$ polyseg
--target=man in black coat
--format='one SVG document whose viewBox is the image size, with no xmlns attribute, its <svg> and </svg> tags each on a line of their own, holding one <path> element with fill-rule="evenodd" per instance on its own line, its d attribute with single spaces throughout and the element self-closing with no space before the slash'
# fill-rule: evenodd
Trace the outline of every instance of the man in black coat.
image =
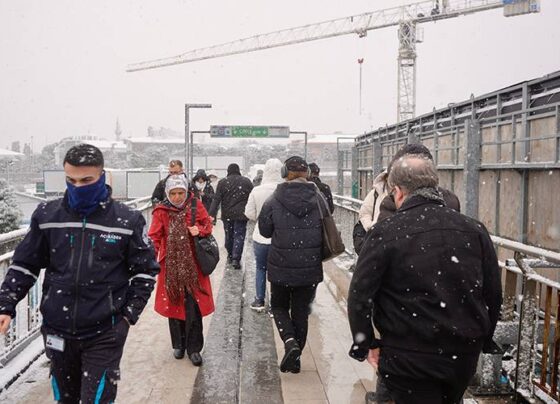
<svg viewBox="0 0 560 404">
<path fill-rule="evenodd" d="M 16 314 L 16 304 L 23 299 L 39 277 L 41 269 L 45 268 L 40 309 L 43 319 L 41 330 L 45 344 L 45 350 L 51 365 L 50 373 L 55 401 L 62 403 L 114 402 L 120 376 L 119 365 L 130 325 L 136 323 L 152 292 L 159 267 L 155 259 L 154 250 L 147 236 L 142 214 L 111 198 L 111 191 L 105 182 L 102 153 L 93 145 L 81 144 L 72 147 L 66 154 L 63 165 L 66 177 L 67 189 L 63 198 L 41 203 L 32 216 L 29 231 L 14 252 L 13 261 L 0 288 L 0 333 L 6 333 L 11 320 Z"/>
<path fill-rule="evenodd" d="M 319 178 L 320 170 L 319 166 L 315 163 L 309 163 L 309 176 L 308 180 L 316 184 L 318 188 L 321 192 L 325 198 L 328 204 L 329 210 L 331 214 L 334 212 L 334 206 L 332 193 L 330 188 L 328 184 L 323 183 Z"/>
<path fill-rule="evenodd" d="M 397 403 L 458 403 L 476 369 L 478 357 L 484 345 L 489 345 L 499 316 L 501 301 L 500 270 L 492 242 L 485 227 L 481 223 L 445 206 L 437 187 L 438 180 L 433 162 L 423 157 L 406 155 L 394 163 L 388 181 L 398 210 L 393 216 L 375 225 L 366 237 L 349 290 L 348 314 L 354 341 L 349 355 L 360 361 L 366 360 L 379 370 L 392 397 Z M 372 308 L 374 322 L 381 335 L 381 341 L 374 338 L 371 320 Z"/>
<path fill-rule="evenodd" d="M 405 145 L 396 152 L 388 166 L 387 172 L 390 173 L 392 166 L 397 160 L 406 155 L 414 155 L 426 158 L 433 161 L 433 156 L 427 147 L 420 143 L 410 143 Z M 393 195 L 387 195 L 382 201 L 379 207 L 379 214 L 377 220 L 378 222 L 392 215 L 396 212 L 397 208 L 394 200 Z M 452 191 L 439 187 L 438 190 L 441 194 L 446 206 L 460 213 L 460 202 L 457 196 Z"/>
<path fill-rule="evenodd" d="M 310 306 L 314 298 L 317 285 L 323 280 L 322 263 L 322 226 L 319 208 L 323 209 L 323 215 L 328 215 L 326 204 L 313 183 L 307 181 L 308 165 L 301 157 L 294 156 L 285 161 L 282 173 L 286 181 L 278 186 L 274 193 L 264 204 L 258 219 L 259 231 L 264 237 L 272 238 L 267 262 L 268 278 L 271 284 L 271 309 L 277 327 L 285 346 L 285 354 L 279 367 L 282 372 L 300 373 L 300 356 L 306 342 Z"/>
<path fill-rule="evenodd" d="M 166 198 L 165 189 L 165 185 L 168 178 L 172 175 L 186 175 L 184 172 L 183 165 L 182 161 L 178 160 L 170 160 L 168 170 L 168 175 L 163 179 L 159 181 L 154 189 L 151 199 L 153 205 L 163 202 Z"/>
<path fill-rule="evenodd" d="M 241 269 L 241 262 L 248 219 L 244 214 L 246 204 L 250 193 L 253 188 L 251 180 L 245 177 L 241 176 L 240 169 L 237 164 L 233 163 L 227 167 L 227 176 L 219 181 L 209 212 L 214 219 L 221 205 L 221 218 L 224 224 L 225 240 L 225 246 L 228 253 L 228 261 L 234 269 Z"/>
</svg>

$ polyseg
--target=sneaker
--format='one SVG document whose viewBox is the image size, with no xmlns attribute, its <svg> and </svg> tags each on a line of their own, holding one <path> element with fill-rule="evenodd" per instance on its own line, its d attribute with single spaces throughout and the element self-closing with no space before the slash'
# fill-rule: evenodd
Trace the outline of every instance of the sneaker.
<svg viewBox="0 0 560 404">
<path fill-rule="evenodd" d="M 227 264 L 231 264 L 232 262 L 232 256 L 228 255 L 227 258 L 226 264 L 227 262 Z"/>
<path fill-rule="evenodd" d="M 251 303 L 250 308 L 258 312 L 264 312 L 266 308 L 264 302 L 256 298 L 255 298 L 253 302 Z"/>
<path fill-rule="evenodd" d="M 202 365 L 202 358 L 200 354 L 201 353 L 195 352 L 191 354 L 190 353 L 189 358 L 190 360 L 194 366 L 198 366 L 197 367 Z"/>
<path fill-rule="evenodd" d="M 175 359 L 180 359 L 184 358 L 185 352 L 185 350 L 183 349 L 175 349 L 174 348 L 173 353 Z"/>
<path fill-rule="evenodd" d="M 232 259 L 231 264 L 233 269 L 239 270 L 241 269 L 241 265 L 239 261 L 239 260 Z"/>
<path fill-rule="evenodd" d="M 285 354 L 281 362 L 280 369 L 282 373 L 290 372 L 296 373 L 300 370 L 296 368 L 301 355 L 301 350 L 296 340 L 292 338 L 285 342 Z"/>
</svg>

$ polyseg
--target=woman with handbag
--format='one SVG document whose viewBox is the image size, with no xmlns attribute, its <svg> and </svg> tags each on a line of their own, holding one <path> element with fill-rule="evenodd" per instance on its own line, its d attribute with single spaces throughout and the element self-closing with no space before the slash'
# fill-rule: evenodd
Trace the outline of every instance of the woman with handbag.
<svg viewBox="0 0 560 404">
<path fill-rule="evenodd" d="M 196 258 L 194 237 L 208 237 L 212 231 L 212 222 L 203 205 L 188 189 L 188 185 L 184 176 L 171 176 L 167 179 L 165 188 L 166 198 L 163 203 L 156 206 L 153 212 L 153 217 L 148 236 L 153 240 L 161 270 L 157 279 L 155 308 L 156 312 L 168 318 L 174 357 L 181 360 L 186 352 L 193 365 L 198 366 L 202 364 L 201 351 L 203 347 L 203 330 L 202 317 L 210 314 L 215 310 L 210 279 L 202 273 L 200 265 Z M 192 218 L 195 211 L 195 219 L 193 225 Z M 193 197 L 196 202 L 194 206 Z"/>
</svg>

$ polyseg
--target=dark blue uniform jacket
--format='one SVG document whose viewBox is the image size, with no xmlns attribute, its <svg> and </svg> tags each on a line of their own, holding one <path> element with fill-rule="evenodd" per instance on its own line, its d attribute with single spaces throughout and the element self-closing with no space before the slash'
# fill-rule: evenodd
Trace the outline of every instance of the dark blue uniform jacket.
<svg viewBox="0 0 560 404">
<path fill-rule="evenodd" d="M 154 286 L 159 267 L 155 259 L 153 248 L 147 236 L 146 224 L 142 214 L 110 198 L 95 211 L 86 217 L 82 217 L 68 207 L 66 197 L 39 205 L 32 216 L 29 232 L 14 252 L 13 261 L 0 288 L 0 314 L 8 314 L 14 317 L 16 304 L 23 299 L 38 278 L 42 268 L 46 268 L 42 289 L 41 312 L 43 316 L 43 327 L 49 332 L 73 339 L 88 338 L 106 330 L 125 316 L 134 325 L 147 302 Z"/>
</svg>

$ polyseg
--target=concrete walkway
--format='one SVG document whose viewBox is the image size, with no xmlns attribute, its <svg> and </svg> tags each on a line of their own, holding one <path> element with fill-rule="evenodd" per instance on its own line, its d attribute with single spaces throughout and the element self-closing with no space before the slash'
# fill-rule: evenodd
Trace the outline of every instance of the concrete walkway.
<svg viewBox="0 0 560 404">
<path fill-rule="evenodd" d="M 319 285 L 310 321 L 308 343 L 302 355 L 302 372 L 298 374 L 281 374 L 278 369 L 279 358 L 283 357 L 283 346 L 271 318 L 267 314 L 254 312 L 248 307 L 254 297 L 254 259 L 251 242 L 247 241 L 245 248 L 242 271 L 226 269 L 222 261 L 212 277 L 212 284 L 217 306 L 216 313 L 204 319 L 205 344 L 204 365 L 197 369 L 187 360 L 175 360 L 172 355 L 167 320 L 153 311 L 153 300 L 149 303 L 138 324 L 131 328 L 121 364 L 122 379 L 119 388 L 117 403 L 261 403 L 328 403 L 332 404 L 363 403 L 366 390 L 373 389 L 373 371 L 367 363 L 358 363 L 347 356 L 351 340 L 343 304 L 338 299 L 332 276 Z M 0 402 L 37 404 L 53 402 L 48 375 L 48 362 L 43 354 L 32 367 L 0 396 Z M 222 225 L 217 223 L 215 234 L 221 245 L 223 238 Z M 326 273 L 336 274 L 335 263 L 326 263 Z"/>
</svg>

